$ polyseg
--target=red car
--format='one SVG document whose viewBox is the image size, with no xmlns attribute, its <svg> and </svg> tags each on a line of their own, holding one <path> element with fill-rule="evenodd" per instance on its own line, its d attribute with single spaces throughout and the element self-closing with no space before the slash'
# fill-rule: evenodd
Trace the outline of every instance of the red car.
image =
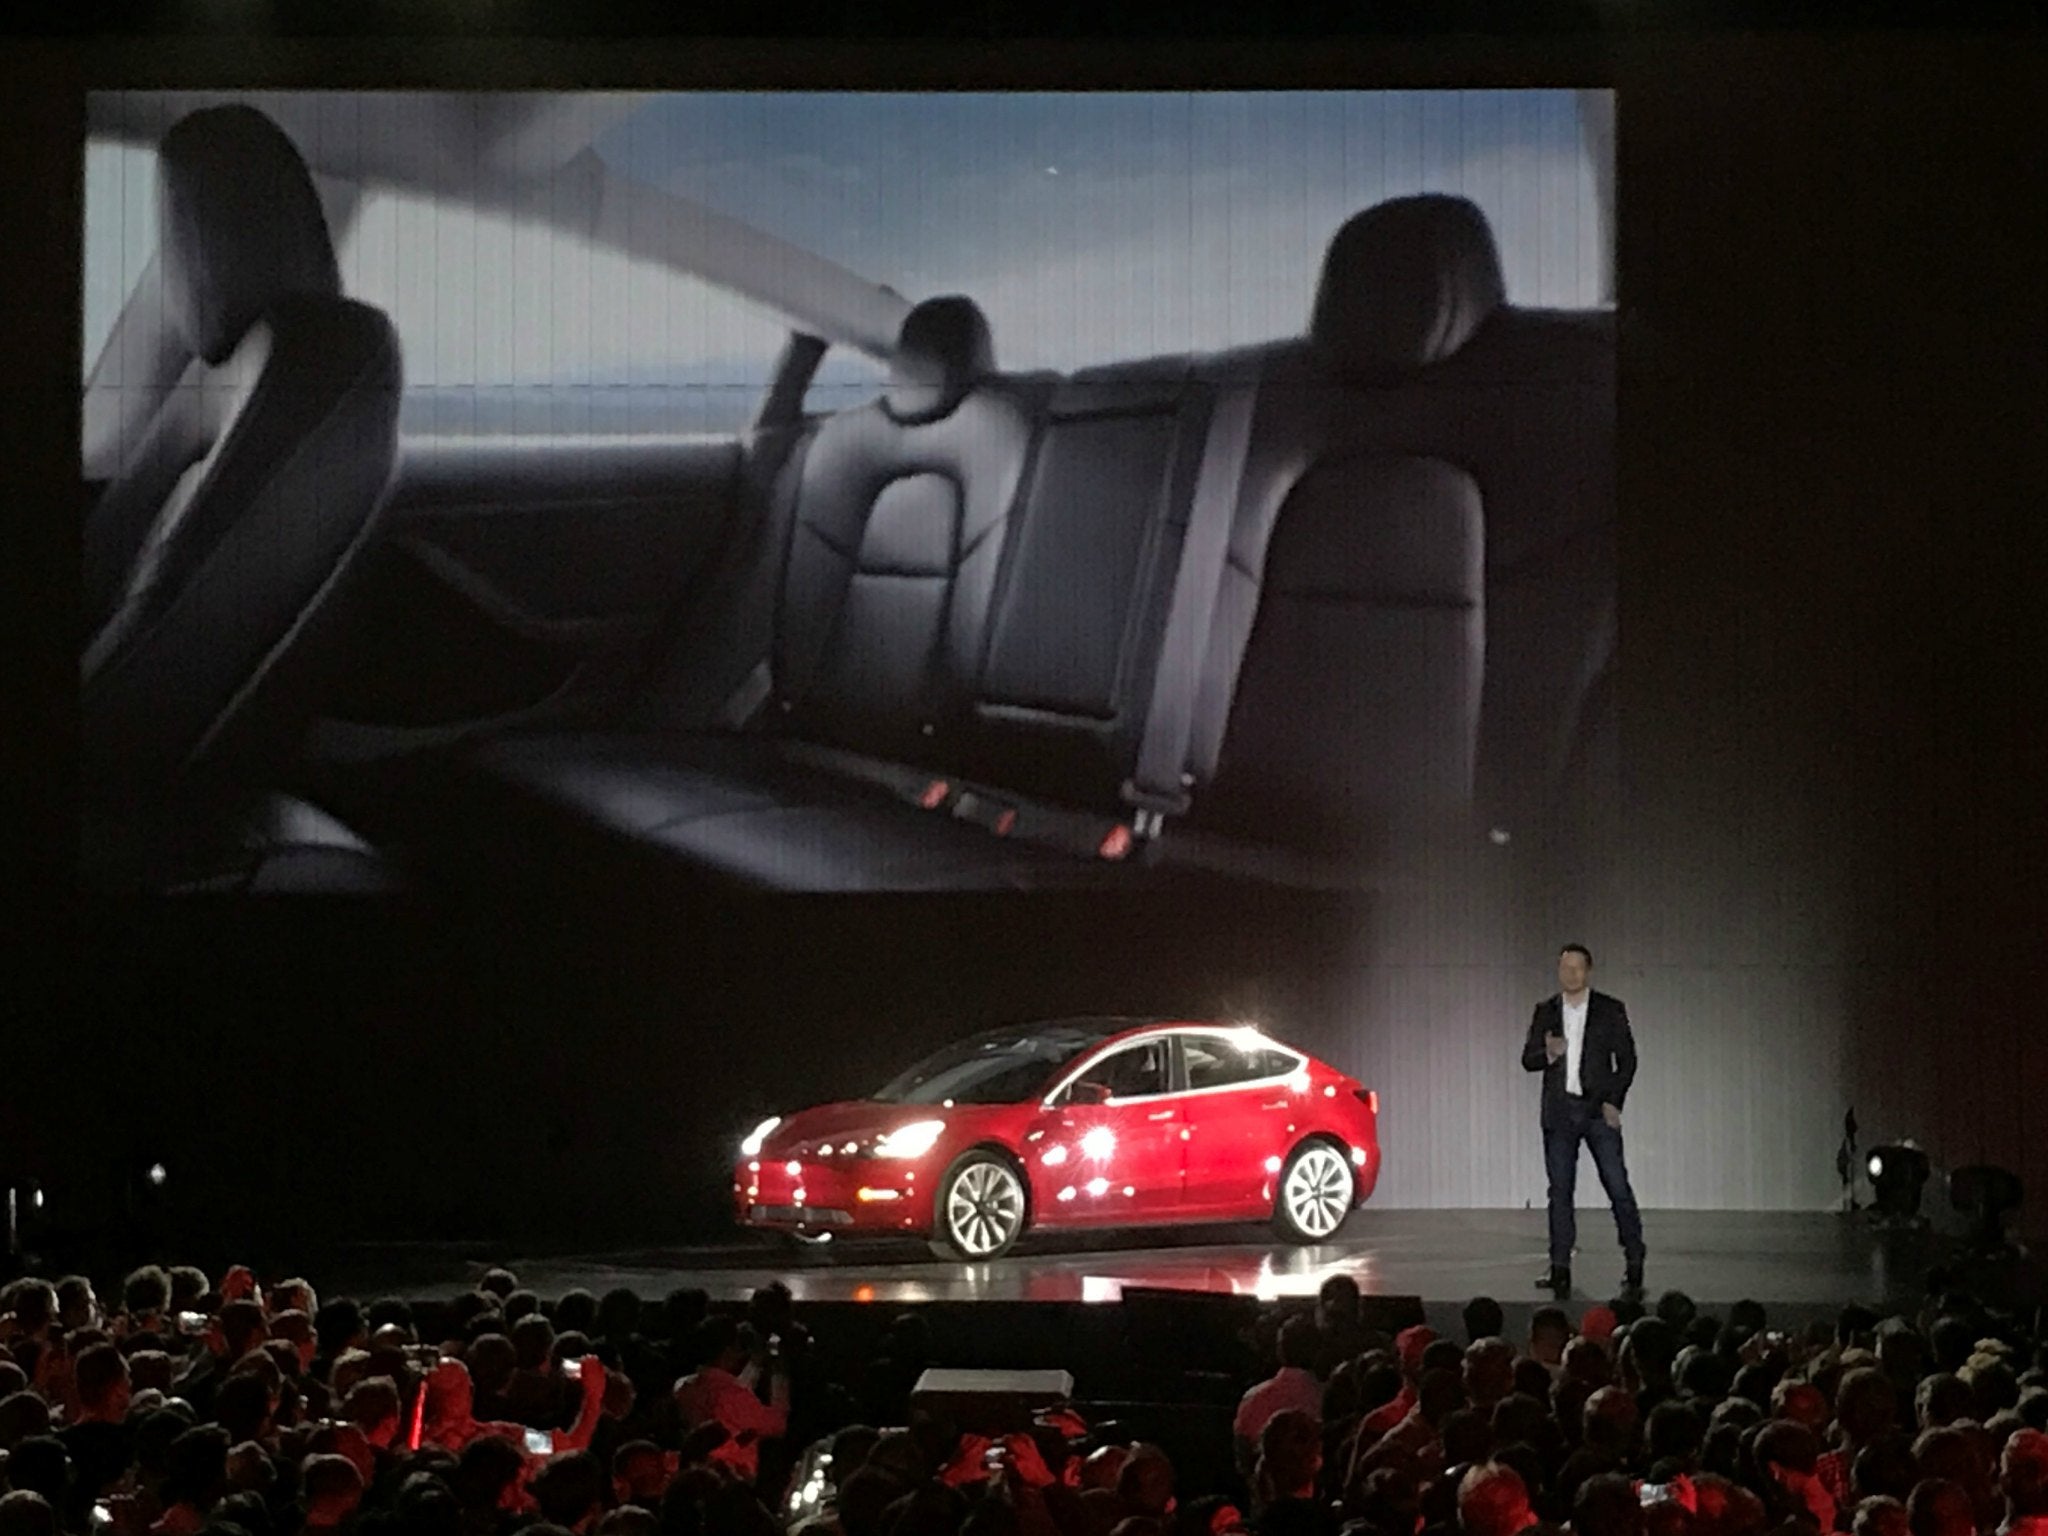
<svg viewBox="0 0 2048 1536">
<path fill-rule="evenodd" d="M 762 1122 L 742 1143 L 733 1189 L 740 1224 L 816 1238 L 839 1234 L 919 1233 L 942 1256 L 984 1261 L 1005 1253 L 1027 1228 L 1076 1228 L 1270 1219 L 1285 1238 L 1306 1244 L 1328 1240 L 1374 1188 L 1378 1174 L 1377 1095 L 1346 1074 L 1241 1024 L 1076 1018 L 990 1030 L 946 1047 L 916 1064 L 867 1099 L 829 1104 Z"/>
</svg>

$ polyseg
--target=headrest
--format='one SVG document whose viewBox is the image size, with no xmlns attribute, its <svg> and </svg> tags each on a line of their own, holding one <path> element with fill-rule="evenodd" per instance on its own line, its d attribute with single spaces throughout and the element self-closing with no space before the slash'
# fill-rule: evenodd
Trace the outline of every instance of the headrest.
<svg viewBox="0 0 2048 1536">
<path fill-rule="evenodd" d="M 1382 381 L 1413 372 L 1454 355 L 1505 300 L 1505 286 L 1493 233 L 1480 209 L 1466 198 L 1438 193 L 1390 199 L 1354 215 L 1336 232 L 1326 254 L 1310 325 L 1311 340 L 1338 373 L 1365 381 Z"/>
<path fill-rule="evenodd" d="M 991 333 L 985 315 L 972 300 L 958 295 L 931 298 L 915 306 L 903 321 L 883 407 L 892 418 L 903 423 L 927 422 L 947 416 L 975 383 L 995 370 Z"/>
<path fill-rule="evenodd" d="M 319 200 L 305 163 L 281 129 L 260 111 L 245 105 L 228 105 L 195 111 L 172 126 L 161 143 L 158 162 L 158 210 L 168 323 L 194 354 L 211 365 L 223 361 L 278 298 L 295 293 L 340 295 L 339 269 Z"/>
</svg>

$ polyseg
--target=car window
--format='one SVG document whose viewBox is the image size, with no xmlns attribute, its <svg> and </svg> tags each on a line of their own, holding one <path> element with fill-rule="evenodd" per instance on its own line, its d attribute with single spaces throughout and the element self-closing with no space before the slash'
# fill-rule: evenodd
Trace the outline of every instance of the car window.
<svg viewBox="0 0 2048 1536">
<path fill-rule="evenodd" d="M 947 1102 L 989 1104 L 1021 1102 L 1048 1087 L 1058 1072 L 1096 1044 L 1103 1036 L 1082 1029 L 1019 1032 L 1012 1030 L 985 1033 L 944 1047 L 911 1066 L 870 1096 L 878 1102 L 936 1104 Z"/>
<path fill-rule="evenodd" d="M 1298 1061 L 1292 1055 L 1270 1047 L 1241 1045 L 1225 1037 L 1190 1035 L 1182 1038 L 1189 1088 L 1193 1090 L 1222 1087 L 1285 1076 L 1295 1070 Z"/>
<path fill-rule="evenodd" d="M 788 334 L 786 322 L 690 274 L 599 247 L 539 223 L 476 210 L 456 202 L 385 191 L 367 195 L 337 249 L 346 293 L 388 311 L 402 343 L 407 386 L 400 431 L 412 435 L 735 433 L 752 421 Z"/>
<path fill-rule="evenodd" d="M 1430 190 L 1468 195 L 1485 211 L 1498 240 L 1510 300 L 1528 305 L 1591 306 L 1609 299 L 1602 187 L 1612 141 L 1588 130 L 1585 91 L 1505 90 L 1122 92 L 671 92 L 652 99 L 593 145 L 609 166 L 725 212 L 918 300 L 946 292 L 971 295 L 988 315 L 1000 368 L 1062 370 L 1153 355 L 1228 348 L 1302 334 L 1328 239 L 1350 214 L 1389 197 Z"/>
<path fill-rule="evenodd" d="M 876 398 L 887 382 L 887 370 L 879 360 L 848 347 L 832 347 L 823 356 L 805 395 L 803 409 L 806 414 L 827 415 L 862 405 Z"/>
<path fill-rule="evenodd" d="M 945 292 L 971 295 L 988 314 L 1000 368 L 1062 370 L 1159 354 L 1215 350 L 1302 334 L 1328 239 L 1348 215 L 1390 196 L 1438 190 L 1472 197 L 1494 227 L 1511 301 L 1579 307 L 1609 302 L 1611 102 L 1606 92 L 1523 90 L 1010 93 L 662 92 L 599 135 L 590 148 L 611 170 L 699 201 L 916 300 Z M 337 240 L 347 291 L 391 312 L 405 348 L 407 433 L 731 433 L 751 420 L 787 333 L 786 321 L 691 275 L 609 251 L 535 221 L 479 212 L 464 201 L 370 188 Z M 153 148 L 101 143 L 87 155 L 84 352 L 88 369 L 154 247 Z M 840 410 L 873 396 L 881 366 L 847 348 L 833 348 L 805 406 Z"/>
<path fill-rule="evenodd" d="M 545 226 L 479 211 L 452 200 L 375 190 L 360 199 L 335 244 L 345 294 L 387 311 L 400 337 L 407 383 L 399 424 L 404 435 L 734 434 L 752 422 L 788 334 L 787 322 L 697 277 L 601 248 Z M 82 377 L 90 375 L 125 302 L 156 251 L 155 146 L 93 139 L 86 154 Z M 844 348 L 819 377 L 832 409 L 872 394 L 880 369 Z"/>
<path fill-rule="evenodd" d="M 158 228 L 155 201 L 156 150 L 155 146 L 92 138 L 86 145 L 85 186 L 82 380 L 89 377 L 123 306 L 157 250 Z"/>
<path fill-rule="evenodd" d="M 1163 1036 L 1119 1050 L 1088 1067 L 1081 1076 L 1085 1082 L 1107 1085 L 1112 1097 L 1120 1099 L 1165 1093 L 1170 1089 L 1170 1041 Z"/>
</svg>

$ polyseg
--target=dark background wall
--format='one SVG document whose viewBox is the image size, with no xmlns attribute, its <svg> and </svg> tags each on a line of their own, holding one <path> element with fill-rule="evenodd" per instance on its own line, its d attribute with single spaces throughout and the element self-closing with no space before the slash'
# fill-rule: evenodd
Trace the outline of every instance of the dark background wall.
<svg viewBox="0 0 2048 1536">
<path fill-rule="evenodd" d="M 162 1146 L 192 1217 L 263 1221 L 293 1205 L 367 1234 L 666 1237 L 705 1218 L 726 1140 L 768 1106 L 853 1085 L 962 1021 L 1066 1008 L 1180 1007 L 1250 1013 L 1366 1075 L 1386 1093 L 1389 1203 L 1498 1206 L 1541 1197 L 1526 1083 L 1512 1051 L 1560 938 L 1584 938 L 1640 1023 L 1647 1069 L 1630 1113 L 1631 1156 L 1647 1204 L 1749 1208 L 1825 1206 L 1842 1111 L 1853 1103 L 1869 1140 L 1914 1134 L 1946 1165 L 1987 1158 L 2016 1168 L 2048 1207 L 2048 1034 L 2036 1020 L 2043 940 L 2042 522 L 2048 412 L 2047 183 L 2038 34 L 1721 35 L 1695 30 L 1590 40 L 867 48 L 472 44 L 40 45 L 13 50 L 4 100 L 11 234 L 3 301 L 20 348 L 0 395 L 25 479 L 10 516 L 9 753 L 23 825 L 10 900 L 1 1152 L 72 1180 Z M 1559 834 L 1578 873 L 1537 887 L 1483 863 L 1444 872 L 1428 902 L 1288 901 L 1223 912 L 1176 902 L 797 902 L 647 913 L 627 890 L 577 938 L 569 914 L 83 909 L 70 897 L 66 756 L 75 490 L 79 94 L 87 84 L 222 83 L 305 84 L 1246 84 L 1613 83 L 1619 93 L 1624 791 Z"/>
</svg>

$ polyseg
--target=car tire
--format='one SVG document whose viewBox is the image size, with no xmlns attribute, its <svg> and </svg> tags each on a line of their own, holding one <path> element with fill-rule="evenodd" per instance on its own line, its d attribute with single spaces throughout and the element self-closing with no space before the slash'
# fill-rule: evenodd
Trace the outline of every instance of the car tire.
<svg viewBox="0 0 2048 1536">
<path fill-rule="evenodd" d="M 938 1187 L 929 1244 L 935 1257 L 981 1263 L 1000 1257 L 1012 1248 L 1028 1223 L 1028 1193 L 1023 1175 L 1009 1159 L 990 1149 L 974 1149 L 962 1155 L 945 1173 Z"/>
<path fill-rule="evenodd" d="M 1356 1195 L 1356 1174 L 1344 1149 L 1328 1140 L 1315 1139 L 1298 1146 L 1283 1166 L 1275 1189 L 1273 1223 L 1279 1234 L 1290 1243 L 1309 1245 L 1330 1241 L 1337 1235 L 1351 1211 Z"/>
</svg>

